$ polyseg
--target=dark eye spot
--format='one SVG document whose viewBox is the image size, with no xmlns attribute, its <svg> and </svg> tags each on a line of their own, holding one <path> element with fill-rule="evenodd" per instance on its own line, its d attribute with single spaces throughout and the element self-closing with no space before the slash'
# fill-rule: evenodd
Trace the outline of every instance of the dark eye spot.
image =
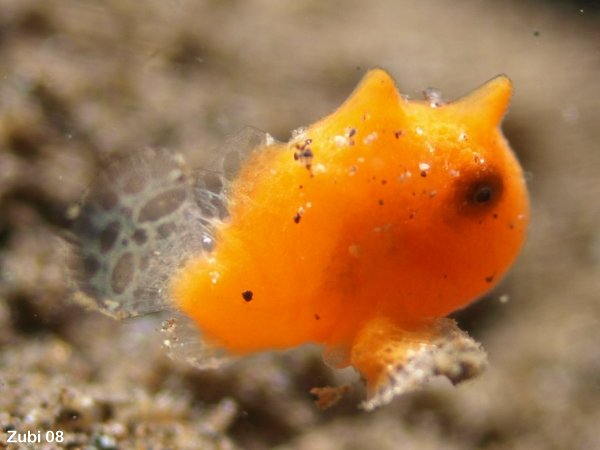
<svg viewBox="0 0 600 450">
<path fill-rule="evenodd" d="M 496 168 L 488 166 L 480 170 L 468 171 L 461 171 L 461 176 L 456 179 L 455 183 L 456 201 L 457 205 L 461 212 L 466 213 L 475 213 L 488 211 L 491 206 L 496 204 L 502 196 L 504 186 L 503 179 L 500 173 Z"/>
<path fill-rule="evenodd" d="M 483 204 L 489 202 L 493 197 L 493 188 L 490 186 L 484 185 L 480 187 L 479 187 L 475 193 L 474 196 L 474 202 L 479 204 Z"/>
</svg>

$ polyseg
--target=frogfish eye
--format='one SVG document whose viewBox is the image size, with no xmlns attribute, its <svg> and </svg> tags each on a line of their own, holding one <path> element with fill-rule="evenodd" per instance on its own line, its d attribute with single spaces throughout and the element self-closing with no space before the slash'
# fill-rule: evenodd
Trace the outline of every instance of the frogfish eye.
<svg viewBox="0 0 600 450">
<path fill-rule="evenodd" d="M 488 202 L 492 200 L 494 194 L 493 187 L 488 185 L 479 186 L 474 194 L 474 202 L 478 204 L 483 204 Z"/>
<path fill-rule="evenodd" d="M 502 196 L 504 184 L 501 174 L 494 167 L 488 167 L 483 170 L 463 173 L 456 181 L 456 203 L 460 211 L 475 213 L 486 210 L 497 203 Z"/>
</svg>

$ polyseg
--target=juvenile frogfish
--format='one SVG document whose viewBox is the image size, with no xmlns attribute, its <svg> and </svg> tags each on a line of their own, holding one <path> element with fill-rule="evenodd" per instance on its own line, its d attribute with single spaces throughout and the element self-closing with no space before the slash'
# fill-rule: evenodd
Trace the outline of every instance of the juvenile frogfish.
<svg viewBox="0 0 600 450">
<path fill-rule="evenodd" d="M 388 72 L 378 69 L 369 71 L 349 98 L 332 115 L 294 133 L 289 143 L 279 143 L 266 134 L 248 129 L 226 144 L 214 166 L 190 172 L 181 157 L 161 150 L 134 155 L 104 171 L 76 212 L 74 231 L 79 241 L 79 297 L 91 300 L 105 313 L 121 318 L 167 309 L 176 310 L 199 328 L 206 349 L 220 349 L 232 356 L 315 343 L 322 346 L 326 361 L 337 367 L 354 366 L 366 384 L 368 398 L 364 405 L 369 410 L 440 375 L 456 383 L 477 374 L 486 362 L 484 349 L 445 316 L 477 299 L 494 287 L 511 266 L 524 242 L 528 220 L 528 197 L 521 167 L 499 128 L 513 89 L 507 76 L 498 76 L 458 101 L 444 102 L 436 90 L 427 90 L 425 100 L 410 100 L 401 96 Z"/>
</svg>

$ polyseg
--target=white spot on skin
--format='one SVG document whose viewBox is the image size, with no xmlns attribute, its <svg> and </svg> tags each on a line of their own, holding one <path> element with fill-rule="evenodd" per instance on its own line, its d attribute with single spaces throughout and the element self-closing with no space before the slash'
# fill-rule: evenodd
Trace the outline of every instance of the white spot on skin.
<svg viewBox="0 0 600 450">
<path fill-rule="evenodd" d="M 314 165 L 314 169 L 315 173 L 324 173 L 327 171 L 325 165 L 324 165 L 321 163 Z"/>
<path fill-rule="evenodd" d="M 406 170 L 405 172 L 398 177 L 398 180 L 402 182 L 407 180 L 408 179 L 412 177 L 412 173 L 410 171 Z"/>
<path fill-rule="evenodd" d="M 348 145 L 349 144 L 349 140 L 348 137 L 339 135 L 337 135 L 333 137 L 333 139 L 334 143 L 339 147 L 343 147 Z"/>
<path fill-rule="evenodd" d="M 300 223 L 300 221 L 304 214 L 304 209 L 301 205 L 297 210 L 296 214 L 295 214 L 293 219 L 296 224 Z"/>
<path fill-rule="evenodd" d="M 460 173 L 458 170 L 454 169 L 449 169 L 448 172 L 450 176 L 455 177 L 459 177 Z"/>
<path fill-rule="evenodd" d="M 459 142 L 463 142 L 467 141 L 467 134 L 463 131 L 462 130 L 458 137 Z"/>
<path fill-rule="evenodd" d="M 430 169 L 430 165 L 427 163 L 421 162 L 423 163 L 419 163 L 419 170 L 424 171 L 428 171 Z"/>
<path fill-rule="evenodd" d="M 211 281 L 212 284 L 214 284 L 218 283 L 220 276 L 220 272 L 214 271 L 210 271 L 209 274 Z"/>
<path fill-rule="evenodd" d="M 421 127 L 417 127 L 416 130 L 416 134 L 419 135 L 423 135 L 424 131 Z"/>
<path fill-rule="evenodd" d="M 378 227 L 376 227 L 372 230 L 377 233 L 383 232 L 388 230 L 391 229 L 392 225 L 392 223 L 388 223 Z"/>
<path fill-rule="evenodd" d="M 365 158 L 363 157 L 358 157 L 357 160 L 357 162 L 362 163 L 366 162 L 365 161 Z"/>
<path fill-rule="evenodd" d="M 363 139 L 363 143 L 366 145 L 367 145 L 375 141 L 378 137 L 378 133 L 376 132 L 372 132 Z"/>
</svg>

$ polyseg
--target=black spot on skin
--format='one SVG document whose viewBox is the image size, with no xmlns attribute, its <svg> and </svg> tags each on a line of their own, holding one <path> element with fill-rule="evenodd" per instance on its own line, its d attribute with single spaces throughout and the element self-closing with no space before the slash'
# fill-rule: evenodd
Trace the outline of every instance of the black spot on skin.
<svg viewBox="0 0 600 450">
<path fill-rule="evenodd" d="M 294 221 L 294 223 L 298 224 L 300 222 L 301 218 L 302 217 L 300 213 L 296 213 L 296 214 L 293 219 Z"/>
<path fill-rule="evenodd" d="M 491 275 L 484 278 L 487 283 L 491 283 L 494 280 L 495 276 L 494 274 Z"/>
<path fill-rule="evenodd" d="M 420 173 L 420 176 L 423 177 L 427 177 L 427 172 L 424 170 L 423 169 Z"/>
<path fill-rule="evenodd" d="M 403 132 L 402 130 L 398 130 L 394 132 L 394 135 L 396 139 L 398 139 L 402 136 Z"/>
<path fill-rule="evenodd" d="M 247 291 L 243 291 L 241 295 L 244 300 L 244 301 L 248 302 L 252 301 L 253 297 L 253 292 L 249 290 L 245 290 Z"/>
<path fill-rule="evenodd" d="M 356 133 L 356 129 L 352 128 L 349 130 L 348 137 L 353 137 Z"/>
<path fill-rule="evenodd" d="M 382 181 L 381 179 L 381 184 L 383 185 L 387 184 L 387 180 L 383 179 Z"/>
<path fill-rule="evenodd" d="M 478 169 L 473 171 L 461 171 L 461 175 L 455 180 L 455 188 L 457 205 L 460 211 L 464 213 L 489 213 L 490 208 L 496 205 L 499 200 L 502 196 L 504 186 L 503 179 L 499 172 L 493 167 L 487 166 L 482 169 Z"/>
<path fill-rule="evenodd" d="M 311 138 L 305 140 L 303 144 L 295 144 L 295 148 L 299 151 L 295 151 L 293 156 L 295 161 L 299 161 L 305 164 L 306 168 L 310 170 L 310 166 L 312 159 L 315 156 L 309 146 L 313 143 Z"/>
<path fill-rule="evenodd" d="M 302 151 L 301 156 L 303 158 L 311 158 L 315 155 L 313 153 L 310 149 L 306 149 Z"/>
<path fill-rule="evenodd" d="M 491 216 L 495 219 L 497 219 L 499 217 L 497 213 L 495 213 Z"/>
<path fill-rule="evenodd" d="M 379 199 L 378 202 L 379 205 L 382 206 L 384 205 L 384 201 L 383 199 Z"/>
<path fill-rule="evenodd" d="M 320 320 L 320 316 L 318 314 L 314 314 L 315 321 L 316 320 Z"/>
</svg>

